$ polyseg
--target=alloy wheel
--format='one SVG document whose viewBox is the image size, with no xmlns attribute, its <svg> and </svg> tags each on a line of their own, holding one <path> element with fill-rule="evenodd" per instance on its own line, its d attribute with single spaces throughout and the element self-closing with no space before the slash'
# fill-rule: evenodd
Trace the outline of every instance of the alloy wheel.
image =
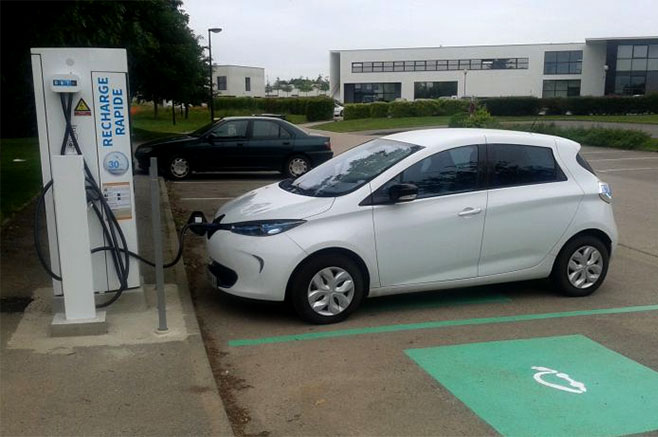
<svg viewBox="0 0 658 437">
<path fill-rule="evenodd" d="M 350 304 L 354 297 L 354 282 L 352 276 L 345 270 L 339 267 L 327 267 L 316 273 L 311 280 L 307 292 L 307 297 L 310 307 L 317 313 L 324 316 L 334 316 L 344 311 Z"/>
<path fill-rule="evenodd" d="M 567 275 L 570 282 L 573 286 L 579 289 L 585 289 L 590 287 L 598 281 L 603 270 L 603 258 L 598 250 L 592 246 L 586 245 L 577 249 L 570 257 L 567 267 Z"/>
<path fill-rule="evenodd" d="M 305 159 L 298 157 L 299 158 L 294 158 L 290 161 L 288 166 L 290 174 L 294 177 L 300 176 L 308 171 L 308 164 Z"/>
<path fill-rule="evenodd" d="M 183 178 L 189 174 L 190 168 L 188 161 L 184 158 L 178 157 L 179 158 L 174 158 L 171 162 L 170 166 L 170 170 L 172 175 L 178 178 Z"/>
</svg>

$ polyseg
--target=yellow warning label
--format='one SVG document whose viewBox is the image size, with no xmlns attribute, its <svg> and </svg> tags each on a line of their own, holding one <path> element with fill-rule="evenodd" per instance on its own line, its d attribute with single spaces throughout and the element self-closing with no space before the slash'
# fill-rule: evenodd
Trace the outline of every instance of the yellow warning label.
<svg viewBox="0 0 658 437">
<path fill-rule="evenodd" d="M 74 115 L 77 116 L 91 116 L 91 110 L 84 100 L 81 97 L 74 109 Z"/>
</svg>

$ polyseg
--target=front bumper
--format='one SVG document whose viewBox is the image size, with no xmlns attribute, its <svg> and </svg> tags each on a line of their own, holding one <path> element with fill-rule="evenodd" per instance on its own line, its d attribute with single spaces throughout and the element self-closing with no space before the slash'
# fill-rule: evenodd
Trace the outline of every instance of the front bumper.
<svg viewBox="0 0 658 437">
<path fill-rule="evenodd" d="M 233 295 L 254 299 L 273 301 L 283 301 L 289 278 L 296 266 L 306 257 L 306 253 L 291 239 L 284 233 L 277 235 L 265 237 L 255 237 L 240 235 L 225 230 L 221 230 L 214 233 L 207 243 L 207 247 L 210 260 L 208 271 L 212 285 L 218 289 Z"/>
</svg>

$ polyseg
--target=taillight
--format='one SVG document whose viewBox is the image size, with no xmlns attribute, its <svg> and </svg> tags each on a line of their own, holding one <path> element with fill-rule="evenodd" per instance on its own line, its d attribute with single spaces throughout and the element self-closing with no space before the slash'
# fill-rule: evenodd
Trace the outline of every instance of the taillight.
<svg viewBox="0 0 658 437">
<path fill-rule="evenodd" d="M 330 140 L 326 140 L 324 143 L 324 145 L 327 150 L 331 150 L 331 144 Z"/>
<path fill-rule="evenodd" d="M 607 203 L 611 203 L 612 199 L 612 191 L 610 187 L 607 183 L 599 181 L 599 197 L 604 201 Z"/>
</svg>

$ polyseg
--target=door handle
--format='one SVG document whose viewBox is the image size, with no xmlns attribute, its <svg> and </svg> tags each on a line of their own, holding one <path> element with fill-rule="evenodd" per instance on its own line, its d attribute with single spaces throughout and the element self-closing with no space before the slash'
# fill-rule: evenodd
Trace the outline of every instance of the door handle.
<svg viewBox="0 0 658 437">
<path fill-rule="evenodd" d="M 288 141 L 286 141 L 281 144 L 285 145 L 290 145 L 290 142 Z"/>
<path fill-rule="evenodd" d="M 239 143 L 238 141 L 237 146 L 244 146 L 244 143 L 240 142 Z"/>
<path fill-rule="evenodd" d="M 480 213 L 481 213 L 482 209 L 480 208 L 476 208 L 468 207 L 458 213 L 458 216 L 462 217 L 466 217 L 476 215 Z"/>
</svg>

